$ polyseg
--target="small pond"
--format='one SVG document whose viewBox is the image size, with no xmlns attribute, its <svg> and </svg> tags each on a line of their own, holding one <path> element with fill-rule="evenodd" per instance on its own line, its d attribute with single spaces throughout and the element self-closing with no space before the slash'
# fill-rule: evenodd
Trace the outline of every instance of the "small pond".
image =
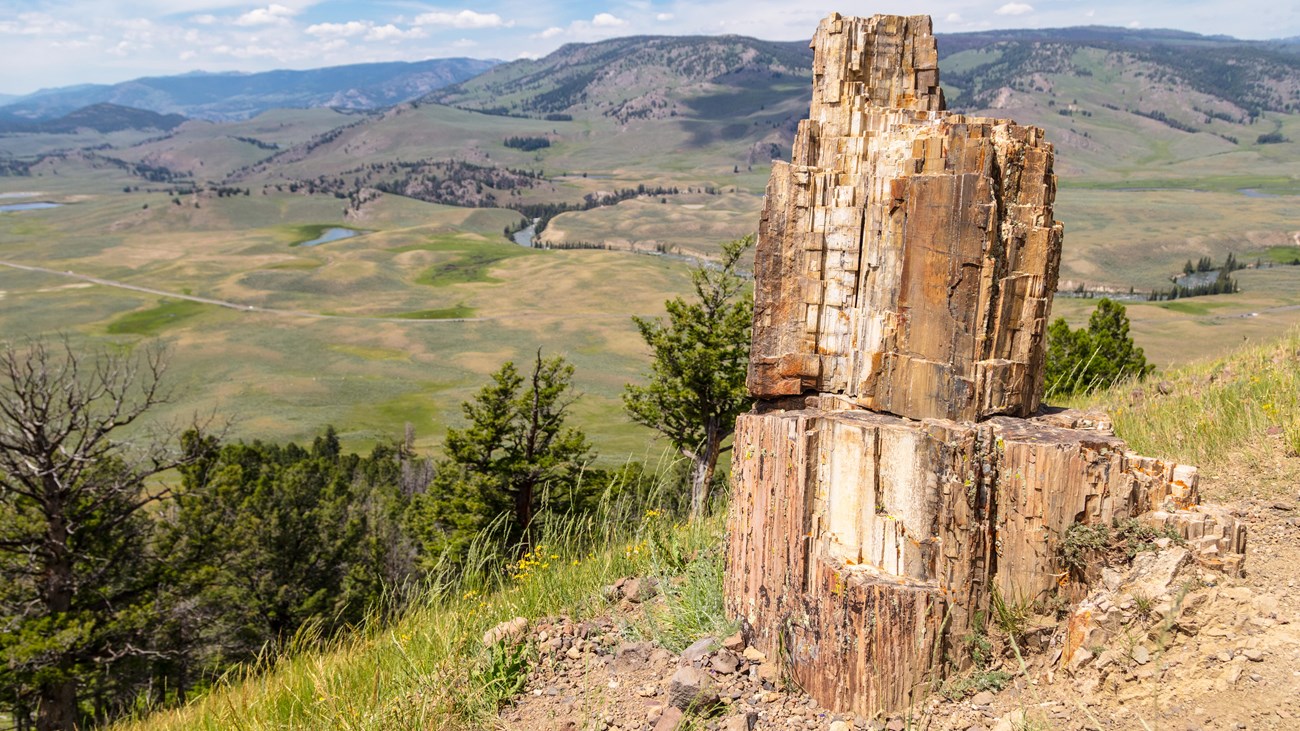
<svg viewBox="0 0 1300 731">
<path fill-rule="evenodd" d="M 299 246 L 309 247 L 353 237 L 361 234 L 363 232 L 345 228 L 329 228 L 324 231 L 317 238 L 297 244 Z"/>
<path fill-rule="evenodd" d="M 47 202 L 30 202 L 28 203 L 18 203 L 14 204 L 0 205 L 0 212 L 11 212 L 31 210 L 40 210 L 60 207 L 63 204 Z"/>
</svg>

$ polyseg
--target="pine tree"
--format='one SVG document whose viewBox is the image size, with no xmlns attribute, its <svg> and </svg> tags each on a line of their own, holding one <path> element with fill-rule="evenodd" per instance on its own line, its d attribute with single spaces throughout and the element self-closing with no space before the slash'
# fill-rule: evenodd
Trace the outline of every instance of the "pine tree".
<svg viewBox="0 0 1300 731">
<path fill-rule="evenodd" d="M 691 516 L 701 516 L 707 509 L 711 484 L 724 440 L 734 432 L 736 417 L 750 406 L 746 383 L 754 303 L 746 281 L 738 272 L 739 263 L 754 241 L 750 236 L 724 244 L 721 266 L 698 266 L 692 274 L 696 300 L 689 303 L 680 297 L 666 302 L 668 321 L 633 318 L 641 335 L 651 349 L 653 358 L 647 386 L 628 385 L 624 393 L 624 407 L 633 420 L 659 431 L 691 464 Z"/>
<path fill-rule="evenodd" d="M 535 522 L 544 511 L 582 509 L 586 495 L 582 488 L 582 470 L 594 458 L 584 433 L 566 425 L 569 409 L 576 397 L 572 390 L 573 366 L 560 357 L 544 359 L 539 348 L 530 373 L 522 375 L 511 361 L 504 364 L 474 398 L 461 406 L 468 425 L 448 430 L 445 445 L 447 459 L 439 464 L 432 487 L 412 505 L 412 528 L 420 537 L 427 555 L 437 559 L 444 551 L 453 559 L 463 558 L 473 538 L 495 521 L 504 520 L 503 547 L 527 545 Z"/>
<path fill-rule="evenodd" d="M 1062 317 L 1048 325 L 1045 382 L 1048 396 L 1065 395 L 1103 388 L 1127 378 L 1142 378 L 1154 368 L 1146 362 L 1143 350 L 1135 344 L 1130 333 L 1130 323 L 1123 305 L 1103 297 L 1090 317 L 1088 327 L 1073 331 Z"/>
</svg>

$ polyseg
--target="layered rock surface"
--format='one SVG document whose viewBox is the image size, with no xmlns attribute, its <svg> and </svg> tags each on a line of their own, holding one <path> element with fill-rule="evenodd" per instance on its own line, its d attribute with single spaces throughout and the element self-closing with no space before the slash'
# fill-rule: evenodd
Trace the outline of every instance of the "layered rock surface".
<svg viewBox="0 0 1300 731">
<path fill-rule="evenodd" d="M 781 657 L 796 682 L 826 707 L 868 715 L 910 708 L 950 670 L 970 663 L 961 642 L 988 613 L 994 594 L 1019 605 L 1052 599 L 1080 600 L 1092 575 L 1068 566 L 1061 555 L 1073 525 L 1100 526 L 1134 518 L 1181 533 L 1201 560 L 1239 572 L 1245 529 L 1229 514 L 1200 511 L 1196 468 L 1133 454 L 1110 432 L 1104 416 L 1061 412 L 1021 419 L 1039 412 L 1047 319 L 1059 261 L 1062 227 L 1053 220 L 1052 149 L 1037 128 L 944 114 L 928 17 L 846 18 L 832 14 L 817 30 L 811 118 L 800 125 L 792 164 L 774 166 L 760 226 L 755 269 L 755 316 L 749 387 L 759 404 L 737 422 L 725 592 L 729 613 L 743 619 L 751 644 L 771 657 Z"/>
<path fill-rule="evenodd" d="M 928 17 L 832 18 L 823 21 L 813 42 L 816 53 L 811 117 L 800 124 L 791 164 L 774 164 L 760 224 L 756 260 L 754 354 L 748 385 L 755 396 L 771 397 L 809 392 L 842 394 L 866 408 L 917 418 L 976 419 L 999 413 L 1027 415 L 1037 409 L 1041 387 L 1042 345 L 1050 296 L 1056 285 L 1062 227 L 1051 218 L 1054 198 L 1053 152 L 1038 129 L 1000 120 L 944 115 L 934 42 Z"/>
</svg>

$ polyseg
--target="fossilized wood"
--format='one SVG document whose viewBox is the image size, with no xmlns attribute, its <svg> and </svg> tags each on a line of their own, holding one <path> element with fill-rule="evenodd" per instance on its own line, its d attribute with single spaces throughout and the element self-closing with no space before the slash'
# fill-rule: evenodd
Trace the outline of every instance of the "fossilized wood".
<svg viewBox="0 0 1300 731">
<path fill-rule="evenodd" d="M 960 642 L 988 610 L 995 591 L 1015 604 L 1056 596 L 1080 600 L 1091 575 L 1074 576 L 1063 564 L 1061 546 L 1073 525 L 1108 525 L 1128 517 L 1177 530 L 1203 565 L 1239 573 L 1245 548 L 1245 529 L 1229 512 L 1198 507 L 1196 468 L 1134 454 L 1112 432 L 1104 413 L 1058 412 L 1035 416 L 1041 396 L 1045 330 L 1059 262 L 1062 226 L 1053 221 L 1053 151 L 1038 129 L 1006 121 L 944 115 L 930 20 L 924 16 L 849 18 L 831 15 L 816 33 L 813 104 L 797 135 L 792 163 L 774 165 L 760 225 L 755 267 L 755 315 L 748 387 L 759 402 L 737 423 L 725 591 L 728 613 L 743 619 L 753 645 L 783 660 L 796 681 L 823 705 L 868 716 L 911 708 L 945 673 L 970 661 Z"/>
<path fill-rule="evenodd" d="M 755 323 L 749 386 L 755 397 L 771 397 L 809 392 L 844 394 L 862 407 L 917 418 L 937 417 L 974 420 L 996 413 L 1030 415 L 1039 404 L 1046 321 L 1057 276 L 1062 228 L 1052 217 L 1055 183 L 1052 150 L 1039 129 L 1001 120 L 944 115 L 933 36 L 927 16 L 857 18 L 829 17 L 815 35 L 814 90 L 810 118 L 799 125 L 791 164 L 774 164 L 760 224 L 756 257 Z"/>
<path fill-rule="evenodd" d="M 744 620 L 758 649 L 784 656 L 796 681 L 826 706 L 868 715 L 912 706 L 951 665 L 962 666 L 966 656 L 958 645 L 988 605 L 993 586 L 1012 602 L 1028 602 L 1071 587 L 1058 548 L 1071 523 L 1105 524 L 1157 510 L 1204 523 L 1207 516 L 1187 512 L 1198 501 L 1196 468 L 1132 454 L 1120 439 L 1102 430 L 1064 428 L 1044 419 L 995 418 L 979 424 L 933 419 L 917 421 L 864 410 L 804 409 L 742 415 L 737 424 L 726 594 L 729 613 Z M 1219 531 L 1224 551 L 1244 550 L 1244 531 L 1236 543 L 1236 526 Z"/>
</svg>

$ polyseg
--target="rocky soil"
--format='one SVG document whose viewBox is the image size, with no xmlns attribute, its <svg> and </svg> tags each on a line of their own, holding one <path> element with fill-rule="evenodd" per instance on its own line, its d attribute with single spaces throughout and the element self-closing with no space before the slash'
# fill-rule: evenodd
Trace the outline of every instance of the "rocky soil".
<svg viewBox="0 0 1300 731">
<path fill-rule="evenodd" d="M 962 678 L 955 678 L 908 715 L 868 719 L 827 711 L 787 682 L 777 661 L 747 646 L 741 636 L 702 638 L 678 655 L 638 637 L 645 608 L 663 600 L 653 579 L 630 579 L 608 588 L 611 610 L 597 619 L 579 622 L 559 617 L 501 627 L 491 638 L 528 642 L 536 652 L 524 692 L 500 713 L 500 727 L 533 731 L 715 729 L 723 731 L 758 729 L 1027 731 L 1053 729 L 1172 729 L 1177 731 L 1300 729 L 1300 499 L 1272 500 L 1245 497 L 1228 508 L 1248 522 L 1250 533 L 1245 576 L 1235 577 L 1196 565 L 1186 549 L 1162 539 L 1156 550 L 1138 553 L 1130 565 L 1107 569 L 1082 602 L 1055 617 L 1021 617 L 1015 647 L 995 630 L 990 631 L 990 661 Z M 979 689 L 992 678 L 1001 690 Z"/>
</svg>

